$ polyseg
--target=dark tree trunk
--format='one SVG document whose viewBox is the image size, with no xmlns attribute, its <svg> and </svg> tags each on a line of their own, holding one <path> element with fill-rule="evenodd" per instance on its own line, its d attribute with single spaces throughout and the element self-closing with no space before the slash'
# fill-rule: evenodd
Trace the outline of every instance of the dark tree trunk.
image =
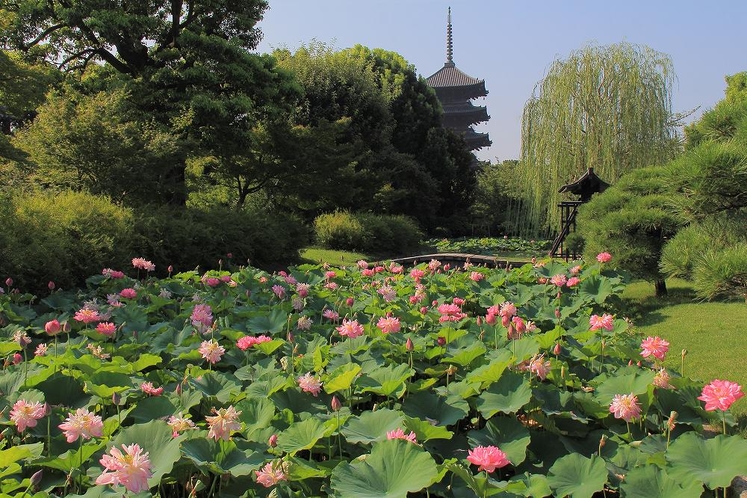
<svg viewBox="0 0 747 498">
<path fill-rule="evenodd" d="M 667 295 L 668 293 L 665 280 L 661 279 L 663 280 L 656 280 L 655 283 L 655 296 L 658 297 L 663 297 Z"/>
</svg>

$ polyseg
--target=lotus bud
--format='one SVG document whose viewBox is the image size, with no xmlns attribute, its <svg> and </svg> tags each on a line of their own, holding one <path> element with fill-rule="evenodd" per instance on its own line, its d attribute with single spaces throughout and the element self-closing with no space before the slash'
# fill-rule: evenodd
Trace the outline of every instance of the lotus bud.
<svg viewBox="0 0 747 498">
<path fill-rule="evenodd" d="M 55 319 L 50 321 L 46 322 L 45 327 L 45 332 L 49 335 L 53 335 L 51 336 L 58 334 L 62 329 L 62 328 L 58 320 L 56 319 Z"/>
<path fill-rule="evenodd" d="M 414 346 L 411 338 L 408 337 L 407 341 L 406 342 L 406 350 L 410 352 L 411 352 L 414 350 Z"/>
<path fill-rule="evenodd" d="M 332 398 L 331 402 L 331 406 L 332 410 L 336 412 L 340 410 L 342 406 L 341 402 L 340 401 L 337 397 L 336 395 Z"/>
<path fill-rule="evenodd" d="M 7 287 L 11 287 L 12 286 L 14 282 L 12 278 L 8 277 L 7 279 L 6 277 L 5 283 Z"/>
<path fill-rule="evenodd" d="M 48 289 L 51 291 L 53 291 L 54 290 L 56 286 L 54 282 L 53 281 L 49 281 L 47 285 Z"/>
<path fill-rule="evenodd" d="M 353 297 L 348 297 L 346 300 L 346 304 L 348 307 L 352 307 L 354 303 L 355 302 Z"/>
<path fill-rule="evenodd" d="M 555 314 L 556 318 L 561 318 L 561 313 L 560 309 L 555 309 Z"/>
<path fill-rule="evenodd" d="M 122 398 L 121 400 L 121 396 L 118 392 L 114 392 L 112 395 L 112 401 L 114 405 L 120 405 Z"/>
<path fill-rule="evenodd" d="M 43 470 L 39 470 L 33 474 L 30 479 L 30 486 L 33 488 L 37 488 L 41 482 L 42 480 L 43 474 Z"/>
<path fill-rule="evenodd" d="M 446 344 L 446 340 L 444 337 L 440 336 L 437 338 L 437 342 L 438 346 L 443 346 Z"/>
<path fill-rule="evenodd" d="M 269 438 L 268 441 L 268 445 L 273 448 L 275 448 L 277 445 L 278 436 L 276 434 L 272 434 Z"/>
<path fill-rule="evenodd" d="M 70 333 L 71 329 L 71 327 L 70 323 L 66 322 L 65 321 L 62 325 L 62 331 L 65 333 Z"/>
<path fill-rule="evenodd" d="M 562 349 L 559 343 L 556 343 L 553 349 L 553 353 L 556 357 L 557 356 L 561 353 Z"/>
</svg>

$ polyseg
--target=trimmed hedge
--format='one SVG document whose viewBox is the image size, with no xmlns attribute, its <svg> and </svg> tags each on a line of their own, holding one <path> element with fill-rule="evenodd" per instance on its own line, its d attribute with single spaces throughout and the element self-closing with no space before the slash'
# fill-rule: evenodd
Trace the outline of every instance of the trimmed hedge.
<svg viewBox="0 0 747 498">
<path fill-rule="evenodd" d="M 230 263 L 263 267 L 285 264 L 298 259 L 298 250 L 308 242 L 308 232 L 300 221 L 289 216 L 266 212 L 249 212 L 218 208 L 207 210 L 179 207 L 161 207 L 136 210 L 115 205 L 109 199 L 82 192 L 64 192 L 53 195 L 42 192 L 28 195 L 6 196 L 0 200 L 0 276 L 13 278 L 14 286 L 32 292 L 44 292 L 50 280 L 60 289 L 83 286 L 86 278 L 108 267 L 116 269 L 129 268 L 133 257 L 143 257 L 156 264 L 156 275 L 165 275 L 170 264 L 176 272 L 198 268 L 203 271 L 217 267 L 222 258 L 224 267 Z"/>
<path fill-rule="evenodd" d="M 351 213 L 344 210 L 318 216 L 314 221 L 314 231 L 316 243 L 321 246 L 330 249 L 356 251 L 383 256 L 399 255 L 408 254 L 418 249 L 422 240 L 423 234 L 415 221 L 405 216 L 399 215 L 386 215 L 363 213 Z"/>
</svg>

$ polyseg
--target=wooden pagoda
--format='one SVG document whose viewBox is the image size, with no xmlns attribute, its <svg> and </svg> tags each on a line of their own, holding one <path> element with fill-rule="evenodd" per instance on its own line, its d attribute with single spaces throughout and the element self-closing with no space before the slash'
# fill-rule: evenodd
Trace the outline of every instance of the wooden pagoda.
<svg viewBox="0 0 747 498">
<path fill-rule="evenodd" d="M 584 203 L 590 200 L 593 194 L 602 192 L 608 188 L 609 184 L 600 178 L 594 173 L 593 168 L 589 168 L 584 174 L 575 181 L 569 184 L 563 185 L 558 192 L 561 193 L 567 192 L 578 196 L 580 199 L 573 201 L 561 201 L 558 205 L 561 211 L 561 229 L 554 241 L 551 249 L 548 254 L 553 257 L 560 257 L 567 260 L 574 259 L 578 256 L 572 248 L 568 248 L 564 243 L 568 234 L 576 231 L 576 217 L 579 206 Z"/>
<path fill-rule="evenodd" d="M 472 100 L 481 97 L 485 97 L 488 93 L 486 89 L 484 80 L 474 78 L 464 73 L 457 68 L 453 60 L 453 49 L 451 15 L 451 11 L 449 6 L 447 24 L 447 60 L 441 69 L 426 79 L 428 85 L 434 89 L 443 109 L 442 125 L 462 135 L 470 151 L 490 146 L 491 142 L 487 133 L 480 133 L 473 130 L 473 125 L 490 120 L 486 107 L 472 104 Z"/>
</svg>

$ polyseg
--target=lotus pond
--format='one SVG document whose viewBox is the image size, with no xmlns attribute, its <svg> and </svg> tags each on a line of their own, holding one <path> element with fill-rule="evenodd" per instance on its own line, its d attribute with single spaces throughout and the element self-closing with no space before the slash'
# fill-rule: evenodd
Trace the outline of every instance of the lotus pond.
<svg viewBox="0 0 747 498">
<path fill-rule="evenodd" d="M 5 361 L 0 376 L 0 496 L 314 497 L 391 497 L 556 496 L 695 497 L 724 494 L 735 476 L 747 474 L 747 441 L 736 435 L 728 405 L 741 394 L 741 387 L 726 381 L 704 385 L 662 368 L 667 349 L 665 338 L 638 337 L 624 317 L 615 315 L 626 280 L 606 262 L 549 263 L 512 269 L 449 268 L 435 260 L 409 269 L 398 265 L 335 267 L 304 265 L 274 275 L 252 267 L 152 276 L 147 260 L 136 258 L 131 269 L 111 270 L 90 278 L 86 289 L 33 296 L 13 288 L 10 278 L 0 298 L 0 350 Z"/>
</svg>

